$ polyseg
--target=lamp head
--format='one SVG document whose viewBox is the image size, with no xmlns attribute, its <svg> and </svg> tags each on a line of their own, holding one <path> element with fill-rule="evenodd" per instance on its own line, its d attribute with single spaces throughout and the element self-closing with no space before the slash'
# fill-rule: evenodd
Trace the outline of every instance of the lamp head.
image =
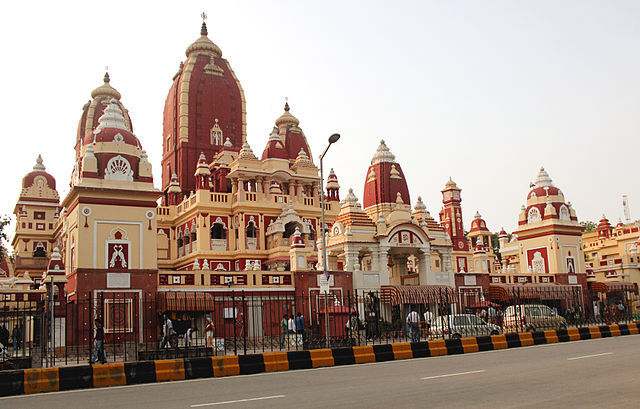
<svg viewBox="0 0 640 409">
<path fill-rule="evenodd" d="M 332 144 L 336 142 L 340 139 L 340 134 L 336 133 L 335 133 L 331 135 L 328 140 L 330 144 Z"/>
</svg>

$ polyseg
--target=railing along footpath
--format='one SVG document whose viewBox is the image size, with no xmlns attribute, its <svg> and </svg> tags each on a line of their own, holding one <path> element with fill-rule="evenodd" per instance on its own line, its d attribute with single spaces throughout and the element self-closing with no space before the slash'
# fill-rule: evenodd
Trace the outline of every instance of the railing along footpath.
<svg viewBox="0 0 640 409">
<path fill-rule="evenodd" d="M 586 295 L 578 287 L 568 290 L 546 289 L 543 293 L 510 288 L 498 296 L 492 292 L 458 290 L 454 293 L 434 292 L 417 296 L 393 296 L 388 293 L 359 291 L 331 293 L 326 312 L 323 295 L 316 292 L 275 294 L 256 291 L 230 290 L 224 293 L 200 292 L 170 292 L 149 296 L 143 293 L 123 292 L 98 293 L 93 296 L 68 303 L 53 299 L 38 302 L 3 299 L 0 303 L 0 368 L 5 369 L 86 364 L 96 357 L 98 361 L 114 362 L 211 356 L 244 355 L 267 352 L 311 350 L 326 347 L 325 312 L 329 315 L 329 339 L 331 347 L 345 347 L 526 332 L 631 322 L 640 318 L 632 314 L 632 307 L 638 300 L 637 294 L 626 292 Z M 104 349 L 96 352 L 96 337 L 100 325 L 104 330 Z M 171 331 L 165 317 L 171 321 Z"/>
</svg>

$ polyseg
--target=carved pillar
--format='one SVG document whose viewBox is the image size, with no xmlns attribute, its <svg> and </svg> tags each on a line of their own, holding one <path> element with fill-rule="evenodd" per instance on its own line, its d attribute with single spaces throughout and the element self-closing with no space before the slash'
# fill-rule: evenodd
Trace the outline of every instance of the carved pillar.
<svg viewBox="0 0 640 409">
<path fill-rule="evenodd" d="M 299 181 L 295 181 L 295 185 L 296 197 L 298 202 L 303 202 L 303 184 Z"/>
<path fill-rule="evenodd" d="M 388 285 L 390 281 L 390 276 L 388 266 L 387 267 L 388 261 L 388 252 L 390 248 L 389 246 L 383 246 L 381 245 L 378 250 L 376 260 L 377 258 L 377 270 L 379 274 L 380 285 Z"/>
<path fill-rule="evenodd" d="M 262 177 L 258 176 L 256 179 L 255 183 L 256 191 L 257 201 L 262 201 L 263 199 L 263 192 Z"/>
<path fill-rule="evenodd" d="M 419 276 L 419 285 L 425 285 L 429 284 L 430 260 L 430 254 L 426 252 L 422 252 L 424 253 L 418 255 L 417 258 L 418 263 L 417 264 Z"/>
<path fill-rule="evenodd" d="M 242 179 L 238 178 L 237 181 L 238 201 L 244 201 L 245 199 L 244 181 Z"/>
<path fill-rule="evenodd" d="M 294 201 L 295 195 L 295 186 L 294 181 L 290 181 L 288 185 L 288 194 L 290 198 L 290 200 Z"/>
<path fill-rule="evenodd" d="M 232 194 L 232 200 L 238 200 L 237 196 L 237 180 L 236 178 L 232 178 L 231 180 Z"/>
<path fill-rule="evenodd" d="M 270 200 L 270 191 L 269 193 L 270 182 L 268 178 L 264 178 L 262 181 L 263 185 L 263 191 L 264 199 L 266 200 Z"/>
</svg>

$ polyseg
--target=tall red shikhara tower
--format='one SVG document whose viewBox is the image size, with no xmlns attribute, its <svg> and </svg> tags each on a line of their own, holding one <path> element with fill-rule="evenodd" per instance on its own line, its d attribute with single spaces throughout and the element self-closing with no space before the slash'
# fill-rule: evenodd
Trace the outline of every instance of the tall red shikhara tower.
<svg viewBox="0 0 640 409">
<path fill-rule="evenodd" d="M 182 195 L 187 195 L 196 188 L 195 173 L 201 153 L 204 153 L 206 163 L 210 163 L 214 155 L 223 149 L 239 152 L 246 138 L 246 109 L 243 89 L 226 59 L 222 58 L 222 53 L 219 47 L 208 38 L 207 25 L 203 22 L 200 37 L 186 49 L 187 59 L 183 62 L 175 76 L 165 103 L 163 125 L 162 190 L 166 193 L 172 180 L 172 175 L 176 174 Z"/>
<path fill-rule="evenodd" d="M 442 191 L 443 197 L 443 209 L 439 212 L 440 222 L 445 228 L 451 239 L 454 247 L 453 251 L 469 251 L 468 244 L 464 232 L 461 208 L 461 189 L 457 187 L 456 183 L 450 178 Z"/>
</svg>

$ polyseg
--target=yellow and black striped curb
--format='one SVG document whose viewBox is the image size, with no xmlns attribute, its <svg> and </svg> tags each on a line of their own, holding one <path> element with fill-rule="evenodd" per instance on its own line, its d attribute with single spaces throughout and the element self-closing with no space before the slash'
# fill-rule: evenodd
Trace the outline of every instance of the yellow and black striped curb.
<svg viewBox="0 0 640 409">
<path fill-rule="evenodd" d="M 0 371 L 0 396 L 101 387 L 138 384 L 167 381 L 226 376 L 354 364 L 477 352 L 544 344 L 635 334 L 640 333 L 640 324 L 636 323 L 533 332 L 457 339 L 416 342 L 315 350 L 265 353 L 253 355 L 176 359 L 54 368 Z"/>
</svg>

